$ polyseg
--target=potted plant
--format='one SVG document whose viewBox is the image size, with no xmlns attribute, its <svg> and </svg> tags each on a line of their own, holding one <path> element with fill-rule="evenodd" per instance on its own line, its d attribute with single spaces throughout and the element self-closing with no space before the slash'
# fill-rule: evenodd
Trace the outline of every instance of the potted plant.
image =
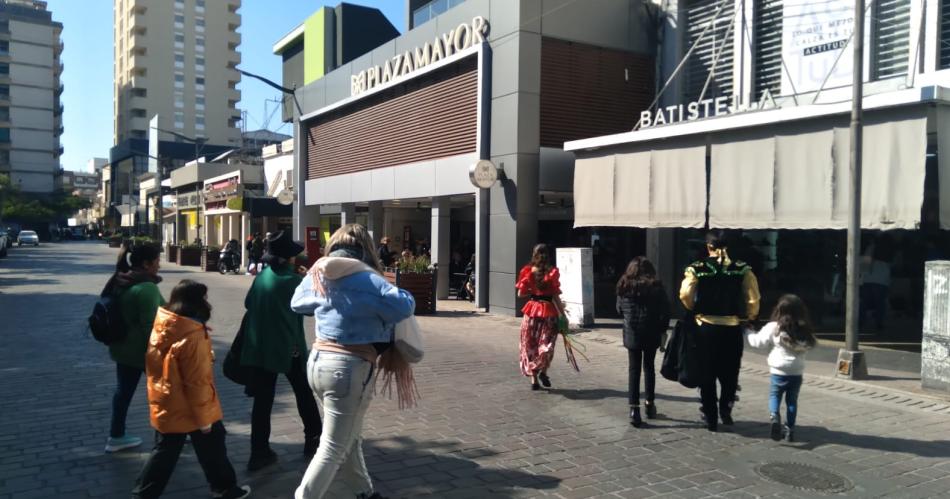
<svg viewBox="0 0 950 499">
<path fill-rule="evenodd" d="M 184 266 L 201 266 L 201 246 L 195 243 L 187 244 L 183 242 L 178 251 L 178 264 Z"/>
<path fill-rule="evenodd" d="M 424 256 L 417 257 L 404 257 L 399 259 L 394 268 L 385 269 L 384 276 L 388 281 L 412 294 L 416 303 L 415 313 L 419 315 L 436 313 L 436 272 L 428 257 Z"/>
<path fill-rule="evenodd" d="M 216 246 L 207 246 L 202 248 L 201 253 L 201 259 L 203 270 L 210 272 L 217 272 L 221 249 Z"/>
</svg>

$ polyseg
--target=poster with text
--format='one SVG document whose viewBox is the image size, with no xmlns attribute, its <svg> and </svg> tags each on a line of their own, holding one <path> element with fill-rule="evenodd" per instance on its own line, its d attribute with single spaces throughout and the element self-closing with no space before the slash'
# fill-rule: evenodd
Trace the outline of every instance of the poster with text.
<svg viewBox="0 0 950 499">
<path fill-rule="evenodd" d="M 853 68 L 853 44 L 849 41 L 855 27 L 854 2 L 849 0 L 826 0 L 822 1 L 788 0 L 783 4 L 783 27 L 782 48 L 785 67 L 782 71 L 782 95 L 798 94 L 817 91 L 825 82 L 824 89 L 851 85 Z M 865 28 L 865 41 L 866 47 L 869 39 L 867 18 Z M 865 54 L 865 81 L 868 73 L 867 58 Z"/>
</svg>

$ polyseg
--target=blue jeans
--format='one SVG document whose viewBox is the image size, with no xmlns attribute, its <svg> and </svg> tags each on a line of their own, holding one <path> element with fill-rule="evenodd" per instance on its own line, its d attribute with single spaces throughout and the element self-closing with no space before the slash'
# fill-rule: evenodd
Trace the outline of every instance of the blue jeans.
<svg viewBox="0 0 950 499">
<path fill-rule="evenodd" d="M 296 499 L 331 497 L 360 497 L 372 495 L 374 489 L 363 456 L 361 435 L 364 415 L 367 411 L 375 389 L 375 365 L 355 355 L 315 350 L 311 351 L 307 367 L 308 378 L 323 414 L 323 428 L 317 453 L 311 461 L 295 494 Z"/>
<path fill-rule="evenodd" d="M 110 437 L 117 438 L 125 435 L 127 413 L 138 384 L 143 372 L 143 370 L 136 367 L 132 367 L 116 363 L 116 371 L 117 385 L 113 396 L 112 407 L 112 413 L 110 429 Z"/>
<path fill-rule="evenodd" d="M 790 427 L 794 427 L 797 414 L 797 405 L 798 397 L 803 380 L 803 375 L 782 375 L 772 374 L 769 398 L 769 409 L 771 414 L 778 414 L 779 412 L 783 395 L 784 395 L 786 406 L 786 425 Z"/>
</svg>

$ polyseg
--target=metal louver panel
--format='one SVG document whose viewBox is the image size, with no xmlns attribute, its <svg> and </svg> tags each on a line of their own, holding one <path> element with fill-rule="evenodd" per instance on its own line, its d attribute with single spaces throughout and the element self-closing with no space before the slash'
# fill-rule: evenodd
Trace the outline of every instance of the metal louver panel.
<svg viewBox="0 0 950 499">
<path fill-rule="evenodd" d="M 709 23 L 713 23 L 713 27 L 707 32 L 691 55 L 687 65 L 685 77 L 686 101 L 693 101 L 698 99 L 712 67 L 717 52 L 722 49 L 713 76 L 703 98 L 731 95 L 733 86 L 733 66 L 734 54 L 732 41 L 736 31 L 728 29 L 734 18 L 734 3 L 730 0 L 697 0 L 689 3 L 686 9 L 686 24 L 687 48 L 692 47 Z M 718 18 L 715 14 L 723 1 L 727 3 L 718 14 Z M 723 43 L 728 31 L 730 39 Z"/>
<path fill-rule="evenodd" d="M 941 69 L 950 68 L 950 0 L 942 0 L 941 4 L 940 39 L 940 57 L 939 64 Z"/>
<path fill-rule="evenodd" d="M 874 79 L 883 79 L 907 74 L 910 43 L 910 18 L 911 0 L 875 0 L 872 13 L 872 54 L 873 58 L 872 67 Z"/>
<path fill-rule="evenodd" d="M 655 93 L 654 60 L 651 56 L 543 37 L 542 41 L 540 89 L 540 146 L 562 148 L 565 141 L 624 132 L 633 129 L 642 111 L 648 107 Z"/>
<path fill-rule="evenodd" d="M 454 65 L 414 79 L 398 87 L 386 90 L 316 119 L 308 125 L 308 179 L 313 179 L 429 160 L 474 152 L 476 148 L 477 110 L 477 58 L 470 57 Z"/>
<path fill-rule="evenodd" d="M 761 0 L 756 2 L 754 18 L 754 58 L 755 98 L 759 99 L 767 88 L 775 96 L 781 93 L 783 16 L 783 0 Z"/>
</svg>

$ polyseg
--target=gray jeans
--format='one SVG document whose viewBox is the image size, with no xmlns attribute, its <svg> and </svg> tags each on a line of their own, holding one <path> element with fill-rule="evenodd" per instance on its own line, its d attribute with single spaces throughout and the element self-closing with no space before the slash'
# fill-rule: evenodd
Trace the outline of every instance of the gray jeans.
<svg viewBox="0 0 950 499">
<path fill-rule="evenodd" d="M 323 415 L 323 429 L 318 450 L 308 467 L 300 484 L 295 493 L 295 499 L 320 499 L 333 489 L 329 497 L 347 497 L 368 496 L 373 493 L 373 486 L 363 458 L 361 434 L 364 416 L 372 399 L 375 387 L 374 364 L 354 355 L 313 350 L 307 364 L 307 376 Z"/>
</svg>

